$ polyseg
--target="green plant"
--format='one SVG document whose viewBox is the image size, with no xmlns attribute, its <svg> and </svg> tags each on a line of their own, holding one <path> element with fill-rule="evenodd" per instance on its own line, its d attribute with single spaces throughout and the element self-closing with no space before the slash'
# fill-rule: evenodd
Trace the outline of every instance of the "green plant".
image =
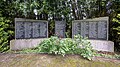
<svg viewBox="0 0 120 67">
<path fill-rule="evenodd" d="M 80 55 L 84 57 L 85 58 L 90 59 L 88 60 L 92 60 L 92 56 L 93 57 L 95 52 L 93 50 L 91 44 L 87 39 L 88 38 L 83 38 L 83 37 L 79 35 L 75 35 L 77 36 L 74 36 L 74 41 L 75 39 L 76 44 L 78 44 L 78 47 L 81 48 L 80 51 Z M 79 50 L 78 48 L 76 51 Z M 77 53 L 78 53 L 78 52 L 77 51 Z"/>
<path fill-rule="evenodd" d="M 118 59 L 120 59 L 120 55 L 116 54 L 113 56 Z"/>
<path fill-rule="evenodd" d="M 9 49 L 9 45 L 8 44 L 9 42 L 9 38 L 13 33 L 14 32 L 9 29 L 10 27 L 10 25 L 8 25 L 12 22 L 11 21 L 6 19 L 7 18 L 1 17 L 0 18 L 0 52 L 3 52 Z"/>
<path fill-rule="evenodd" d="M 117 14 L 116 18 L 115 19 L 114 17 L 112 21 L 116 23 L 116 26 L 113 27 L 113 30 L 116 30 L 116 32 L 119 36 L 120 34 L 120 23 L 119 18 L 120 20 L 120 14 Z"/>
<path fill-rule="evenodd" d="M 114 37 L 113 41 L 115 42 L 115 47 L 119 48 L 118 49 L 117 51 L 118 51 L 120 47 L 119 42 L 120 44 L 120 14 L 116 14 L 118 15 L 112 19 L 112 21 L 114 25 L 111 29 L 112 29 L 112 36 Z"/>
<path fill-rule="evenodd" d="M 94 57 L 94 52 L 90 44 L 90 42 L 89 42 L 85 39 L 83 39 L 80 35 L 76 35 L 74 39 L 68 38 L 63 39 L 53 36 L 52 36 L 49 38 L 43 41 L 39 46 L 34 49 L 27 49 L 20 52 L 23 53 L 31 53 L 29 52 L 36 53 L 45 53 L 52 54 L 56 54 L 64 56 L 67 54 L 78 54 L 89 60 L 92 60 L 93 55 Z"/>
<path fill-rule="evenodd" d="M 39 46 L 38 48 L 40 52 L 52 54 L 59 54 L 64 56 L 64 55 L 68 53 L 72 53 L 73 49 L 74 51 L 76 47 L 75 48 L 76 45 L 74 41 L 71 40 L 73 39 L 68 38 L 64 39 L 60 39 L 57 37 L 53 37 L 52 35 L 52 37 L 48 39 L 43 41 Z"/>
<path fill-rule="evenodd" d="M 100 57 L 108 58 L 115 59 L 120 59 L 120 55 L 116 54 L 112 55 L 110 54 L 106 54 L 96 53 L 95 56 Z"/>
</svg>

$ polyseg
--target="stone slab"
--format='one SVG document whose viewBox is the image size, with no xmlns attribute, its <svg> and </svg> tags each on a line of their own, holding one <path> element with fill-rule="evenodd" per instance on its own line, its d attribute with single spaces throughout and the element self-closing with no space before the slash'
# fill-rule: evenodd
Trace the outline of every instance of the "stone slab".
<svg viewBox="0 0 120 67">
<path fill-rule="evenodd" d="M 10 43 L 10 49 L 13 50 L 20 50 L 30 48 L 34 48 L 38 46 L 44 39 L 45 38 L 40 39 L 42 38 L 38 39 L 23 39 L 11 40 Z"/>
<path fill-rule="evenodd" d="M 15 38 L 18 39 L 25 39 L 38 38 L 47 38 L 48 36 L 48 21 L 42 20 L 35 20 L 29 19 L 19 18 L 15 18 Z"/>
<path fill-rule="evenodd" d="M 110 41 L 100 40 L 88 40 L 91 44 L 93 48 L 94 49 L 100 51 L 115 52 L 114 51 L 114 42 Z"/>
<path fill-rule="evenodd" d="M 66 22 L 64 21 L 55 21 L 55 33 L 58 37 L 63 38 L 65 38 L 66 26 Z"/>
<path fill-rule="evenodd" d="M 14 40 L 10 41 L 10 49 L 13 50 L 20 50 L 28 48 L 33 48 L 38 46 L 42 41 L 46 39 L 47 38 L 42 38 L 44 39 L 24 39 Z M 98 40 L 87 40 L 90 41 L 93 48 L 94 49 L 100 51 L 114 52 L 114 42 L 110 41 Z"/>
<path fill-rule="evenodd" d="M 108 19 L 110 18 L 106 17 L 101 17 L 92 19 L 78 20 L 74 20 L 72 23 L 72 39 L 74 36 L 75 35 L 79 34 L 85 38 L 86 37 L 88 37 L 88 39 L 103 40 L 108 40 L 108 28 L 109 30 L 108 26 L 109 28 L 108 24 L 109 26 Z"/>
</svg>

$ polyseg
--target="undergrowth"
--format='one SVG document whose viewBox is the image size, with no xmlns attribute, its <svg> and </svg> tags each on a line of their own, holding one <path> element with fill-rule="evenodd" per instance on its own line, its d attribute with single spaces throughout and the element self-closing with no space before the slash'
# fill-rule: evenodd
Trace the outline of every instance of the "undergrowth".
<svg viewBox="0 0 120 67">
<path fill-rule="evenodd" d="M 92 58 L 94 55 L 94 50 L 93 50 L 91 45 L 90 42 L 87 41 L 87 38 L 83 38 L 79 35 L 76 35 L 73 39 L 69 38 L 62 39 L 54 36 L 52 36 L 49 38 L 45 40 L 41 43 L 40 42 L 39 46 L 33 49 L 26 49 L 21 51 L 21 53 L 44 53 L 53 54 L 65 56 L 67 54 L 78 54 L 85 58 L 89 60 L 92 60 Z"/>
<path fill-rule="evenodd" d="M 96 57 L 101 57 L 113 59 L 120 59 L 120 55 L 116 54 L 114 55 L 104 54 L 98 53 L 100 54 L 95 54 Z"/>
</svg>

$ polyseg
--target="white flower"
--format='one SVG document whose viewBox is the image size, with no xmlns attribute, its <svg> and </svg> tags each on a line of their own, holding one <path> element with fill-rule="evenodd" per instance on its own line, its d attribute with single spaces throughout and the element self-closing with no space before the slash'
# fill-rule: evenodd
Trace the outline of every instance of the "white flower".
<svg viewBox="0 0 120 67">
<path fill-rule="evenodd" d="M 60 16 L 63 18 L 64 18 L 64 15 Z"/>
<path fill-rule="evenodd" d="M 53 19 L 53 17 L 50 17 L 50 19 Z"/>
<path fill-rule="evenodd" d="M 70 0 L 67 1 L 70 2 Z"/>
<path fill-rule="evenodd" d="M 35 10 L 32 12 L 36 13 L 34 14 L 37 15 L 37 9 L 33 9 Z"/>
</svg>

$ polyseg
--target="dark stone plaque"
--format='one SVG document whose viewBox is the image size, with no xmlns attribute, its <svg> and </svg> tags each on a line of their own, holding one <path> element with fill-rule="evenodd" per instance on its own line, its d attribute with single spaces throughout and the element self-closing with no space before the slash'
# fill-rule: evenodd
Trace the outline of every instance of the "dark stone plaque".
<svg viewBox="0 0 120 67">
<path fill-rule="evenodd" d="M 107 37 L 106 33 L 107 35 L 107 22 L 105 21 L 99 21 L 98 26 L 98 38 L 101 39 L 106 39 Z"/>
<path fill-rule="evenodd" d="M 81 34 L 81 23 L 75 22 L 74 21 L 73 27 L 75 27 L 71 29 L 74 31 L 72 34 L 75 34 L 71 36 L 74 37 L 74 35 Z"/>
<path fill-rule="evenodd" d="M 90 39 L 106 40 L 108 40 L 108 17 L 100 17 L 102 18 L 91 19 L 81 20 L 77 20 L 73 21 L 72 26 L 72 37 L 75 35 L 79 34 L 84 37 L 88 37 Z"/>
<path fill-rule="evenodd" d="M 81 32 L 80 30 L 81 36 L 85 37 L 84 36 L 84 33 L 85 29 L 84 31 L 85 26 L 84 28 L 84 22 L 80 22 L 81 24 Z M 78 32 L 78 31 L 77 30 L 77 32 Z"/>
<path fill-rule="evenodd" d="M 35 22 L 34 24 L 33 22 L 33 38 L 41 37 L 40 36 L 40 23 L 39 22 Z"/>
<path fill-rule="evenodd" d="M 48 37 L 46 36 L 47 32 L 47 26 L 46 22 L 37 22 L 33 23 L 33 37 L 37 38 L 38 37 Z"/>
<path fill-rule="evenodd" d="M 33 30 L 32 32 L 33 28 L 32 30 L 33 23 L 31 22 L 25 22 L 25 38 L 32 38 L 32 36 Z"/>
<path fill-rule="evenodd" d="M 48 22 L 47 21 L 35 20 L 30 20 L 26 19 L 16 18 L 15 21 L 15 32 L 16 30 L 15 37 L 16 39 L 20 39 L 33 38 L 47 38 L 48 36 Z"/>
<path fill-rule="evenodd" d="M 89 30 L 89 23 L 87 22 L 81 22 L 81 35 L 84 37 L 88 37 L 89 32 L 88 28 Z"/>
<path fill-rule="evenodd" d="M 97 39 L 97 22 L 89 22 L 89 39 Z"/>
<path fill-rule="evenodd" d="M 47 26 L 46 22 L 42 22 L 40 25 L 40 37 L 47 37 L 47 34 L 46 36 L 47 32 Z"/>
<path fill-rule="evenodd" d="M 57 37 L 65 38 L 66 25 L 65 21 L 55 21 L 55 35 L 59 36 Z"/>
<path fill-rule="evenodd" d="M 24 22 L 19 22 L 21 21 L 17 22 L 16 27 L 16 38 L 24 38 L 25 36 L 25 31 Z"/>
</svg>

